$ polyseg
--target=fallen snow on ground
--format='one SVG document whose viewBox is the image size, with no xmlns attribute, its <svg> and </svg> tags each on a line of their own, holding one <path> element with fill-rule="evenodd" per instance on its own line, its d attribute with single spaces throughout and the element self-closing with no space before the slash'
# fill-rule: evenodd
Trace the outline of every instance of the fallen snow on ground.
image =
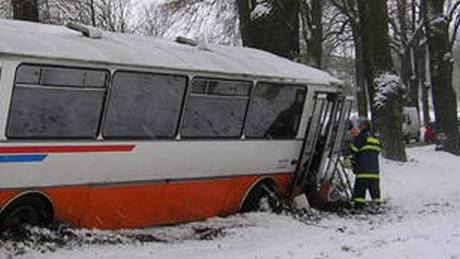
<svg viewBox="0 0 460 259">
<path fill-rule="evenodd" d="M 387 202 L 385 212 L 377 215 L 340 215 L 329 213 L 321 213 L 322 221 L 310 223 L 299 221 L 290 216 L 267 213 L 255 213 L 210 219 L 206 221 L 176 226 L 116 232 L 77 230 L 70 232 L 82 239 L 74 243 L 70 241 L 61 248 L 49 249 L 27 248 L 22 255 L 12 254 L 11 247 L 19 245 L 14 242 L 5 242 L 0 250 L 0 258 L 64 258 L 68 259 L 105 258 L 117 259 L 132 258 L 175 258 L 199 259 L 212 258 L 264 258 L 364 258 L 381 259 L 410 258 L 451 259 L 460 258 L 460 158 L 444 153 L 433 151 L 433 147 L 408 149 L 409 163 L 399 163 L 382 160 L 382 189 Z M 129 239 L 137 235 L 142 238 Z M 117 239 L 112 245 L 111 239 Z M 92 243 L 93 239 L 100 240 Z"/>
</svg>

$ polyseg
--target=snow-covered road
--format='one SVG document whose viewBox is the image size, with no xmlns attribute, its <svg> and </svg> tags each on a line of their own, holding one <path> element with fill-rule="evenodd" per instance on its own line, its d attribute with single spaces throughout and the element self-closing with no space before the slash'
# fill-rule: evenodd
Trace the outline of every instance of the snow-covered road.
<svg viewBox="0 0 460 259">
<path fill-rule="evenodd" d="M 80 259 L 109 258 L 113 259 L 136 258 L 175 258 L 199 259 L 212 258 L 341 258 L 351 258 L 394 259 L 401 258 L 460 259 L 460 158 L 443 153 L 433 151 L 433 146 L 408 149 L 409 162 L 404 164 L 382 160 L 382 189 L 389 208 L 385 213 L 377 215 L 360 215 L 340 217 L 336 214 L 322 213 L 323 219 L 317 224 L 306 224 L 287 216 L 264 213 L 256 213 L 211 219 L 206 221 L 171 227 L 156 228 L 115 233 L 83 230 L 74 232 L 83 236 L 98 236 L 103 239 L 118 238 L 123 240 L 114 245 L 87 243 L 76 245 L 67 245 L 54 251 L 41 252 L 39 248 L 26 248 L 22 255 L 12 253 L 13 242 L 0 243 L 0 258 L 53 258 Z M 151 235 L 159 238 L 162 242 L 153 242 L 123 241 L 124 237 L 134 234 Z"/>
</svg>

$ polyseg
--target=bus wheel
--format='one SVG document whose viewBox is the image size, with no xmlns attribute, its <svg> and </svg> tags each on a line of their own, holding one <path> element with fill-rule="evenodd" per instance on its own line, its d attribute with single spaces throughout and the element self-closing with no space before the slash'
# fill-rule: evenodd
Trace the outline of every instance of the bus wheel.
<svg viewBox="0 0 460 259">
<path fill-rule="evenodd" d="M 53 213 L 51 204 L 46 197 L 40 194 L 29 194 L 22 196 L 15 200 L 4 209 L 0 214 L 0 230 L 13 230 L 18 229 L 25 225 L 40 226 L 44 226 L 52 223 L 53 217 Z"/>
<path fill-rule="evenodd" d="M 279 197 L 276 191 L 275 183 L 269 180 L 265 180 L 255 185 L 249 193 L 245 199 L 241 208 L 241 212 L 269 211 L 273 211 L 280 207 L 279 202 Z"/>
</svg>

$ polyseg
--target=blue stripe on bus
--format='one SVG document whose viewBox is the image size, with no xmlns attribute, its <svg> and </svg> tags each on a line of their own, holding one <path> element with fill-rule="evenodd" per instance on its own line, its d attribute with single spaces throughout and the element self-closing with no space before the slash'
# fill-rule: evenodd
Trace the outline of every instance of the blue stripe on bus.
<svg viewBox="0 0 460 259">
<path fill-rule="evenodd" d="M 37 155 L 4 155 L 0 156 L 0 163 L 12 163 L 31 162 L 41 162 L 45 160 L 48 155 L 44 154 L 41 154 Z"/>
</svg>

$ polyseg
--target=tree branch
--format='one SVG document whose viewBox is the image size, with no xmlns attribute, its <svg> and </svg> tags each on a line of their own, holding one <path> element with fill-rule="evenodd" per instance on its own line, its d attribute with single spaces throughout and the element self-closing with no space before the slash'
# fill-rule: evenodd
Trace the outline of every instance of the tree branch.
<svg viewBox="0 0 460 259">
<path fill-rule="evenodd" d="M 460 6 L 460 0 L 457 0 L 448 11 L 447 10 L 446 17 L 449 24 L 452 21 L 454 14 L 459 6 Z"/>
<path fill-rule="evenodd" d="M 460 27 L 460 13 L 457 13 L 454 24 L 452 35 L 450 39 L 450 43 L 451 49 L 453 45 L 454 46 L 457 36 L 459 27 Z"/>
</svg>

